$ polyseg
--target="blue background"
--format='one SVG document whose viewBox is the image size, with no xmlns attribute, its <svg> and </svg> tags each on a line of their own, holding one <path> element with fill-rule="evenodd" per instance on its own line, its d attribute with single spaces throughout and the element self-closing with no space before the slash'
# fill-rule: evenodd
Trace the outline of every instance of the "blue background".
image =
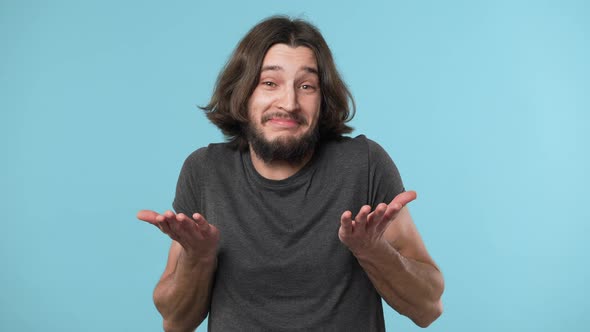
<svg viewBox="0 0 590 332">
<path fill-rule="evenodd" d="M 590 320 L 587 303 L 589 292 L 589 215 L 590 7 L 587 1 L 386 1 L 297 2 L 97 1 L 0 1 L 0 144 L 2 155 L 0 178 L 1 229 L 0 322 L 1 331 L 159 331 L 162 323 L 150 297 L 165 264 L 169 240 L 156 229 L 135 219 L 136 210 L 147 208 L 161 211 L 170 208 L 178 172 L 185 157 L 196 148 L 224 139 L 195 106 L 207 103 L 217 75 L 239 39 L 258 21 L 277 12 L 305 18 L 317 24 L 333 50 L 338 66 L 354 95 L 359 109 L 352 126 L 384 146 L 398 165 L 407 188 L 417 190 L 420 198 L 410 206 L 414 219 L 430 251 L 446 277 L 445 314 L 429 328 L 433 331 L 587 331 Z M 408 319 L 387 308 L 387 327 L 393 331 L 419 331 Z"/>
</svg>

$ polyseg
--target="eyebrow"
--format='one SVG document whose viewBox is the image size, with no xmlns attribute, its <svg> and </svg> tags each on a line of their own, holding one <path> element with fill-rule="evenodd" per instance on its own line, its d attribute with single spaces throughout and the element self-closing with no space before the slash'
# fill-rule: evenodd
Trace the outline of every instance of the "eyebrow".
<svg viewBox="0 0 590 332">
<path fill-rule="evenodd" d="M 261 73 L 267 71 L 283 71 L 284 69 L 283 67 L 276 65 L 266 65 L 268 66 L 263 66 L 261 70 Z M 307 66 L 302 67 L 302 69 L 308 73 L 312 73 L 318 75 L 319 75 L 318 70 L 315 68 Z"/>
</svg>

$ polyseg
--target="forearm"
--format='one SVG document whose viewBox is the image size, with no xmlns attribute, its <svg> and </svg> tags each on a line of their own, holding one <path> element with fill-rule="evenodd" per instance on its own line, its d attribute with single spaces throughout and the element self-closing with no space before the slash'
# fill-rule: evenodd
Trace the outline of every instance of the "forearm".
<svg viewBox="0 0 590 332">
<path fill-rule="evenodd" d="M 182 252 L 180 255 L 174 272 L 160 281 L 154 291 L 154 303 L 164 319 L 164 331 L 193 331 L 205 318 L 209 309 L 211 289 L 217 262 L 214 258 L 191 263 Z"/>
<path fill-rule="evenodd" d="M 425 327 L 431 324 L 442 312 L 442 304 L 440 299 L 443 291 L 444 285 L 442 274 L 435 266 L 404 257 L 389 244 L 385 244 L 379 248 L 374 250 L 368 254 L 356 256 L 360 264 L 367 274 L 378 292 L 389 305 L 401 314 L 407 316 L 419 326 Z"/>
</svg>

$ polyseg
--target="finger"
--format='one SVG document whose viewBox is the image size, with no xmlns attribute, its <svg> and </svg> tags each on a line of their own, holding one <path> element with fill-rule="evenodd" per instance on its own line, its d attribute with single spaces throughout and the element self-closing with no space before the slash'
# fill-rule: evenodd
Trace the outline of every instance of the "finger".
<svg viewBox="0 0 590 332">
<path fill-rule="evenodd" d="M 368 205 L 364 205 L 359 211 L 354 219 L 355 223 L 361 225 L 363 225 L 367 223 L 367 217 L 371 211 L 371 207 Z"/>
<path fill-rule="evenodd" d="M 170 227 L 170 231 L 174 237 L 180 241 L 184 238 L 185 238 L 185 235 L 183 230 L 181 226 L 181 222 L 178 220 L 178 216 L 171 211 L 167 211 L 163 213 L 166 218 L 166 223 L 168 223 L 168 227 Z"/>
<path fill-rule="evenodd" d="M 137 213 L 136 217 L 140 220 L 145 221 L 149 223 L 153 224 L 156 222 L 156 218 L 159 214 L 157 212 L 150 210 L 141 210 Z"/>
<path fill-rule="evenodd" d="M 186 245 L 192 241 L 194 241 L 194 238 L 201 238 L 196 229 L 191 229 L 193 222 L 187 217 L 184 214 L 180 213 L 175 216 L 175 222 L 169 222 L 175 235 L 179 238 L 178 242 L 180 242 L 186 250 Z"/>
<path fill-rule="evenodd" d="M 162 231 L 168 235 L 169 237 L 178 242 L 180 241 L 179 233 L 177 220 L 176 219 L 176 215 L 172 211 L 168 210 L 164 214 L 157 216 L 156 219 Z"/>
<path fill-rule="evenodd" d="M 158 222 L 157 225 L 163 233 L 167 234 L 167 235 L 176 240 L 176 237 L 172 231 L 166 219 L 162 219 L 164 220 Z"/>
<path fill-rule="evenodd" d="M 394 198 L 392 202 L 394 202 L 402 206 L 399 209 L 417 198 L 417 193 L 414 191 L 406 191 L 402 193 L 401 193 Z"/>
<path fill-rule="evenodd" d="M 184 225 L 189 226 L 188 228 L 191 228 L 197 230 L 194 220 L 193 220 L 184 214 L 182 213 L 178 213 L 180 214 L 176 215 L 176 219 Z"/>
<path fill-rule="evenodd" d="M 207 221 L 201 214 L 197 213 L 195 213 L 194 215 L 193 213 L 193 218 L 201 234 L 205 237 L 210 235 L 211 233 L 211 229 L 210 225 Z"/>
<path fill-rule="evenodd" d="M 387 228 L 389 224 L 395 220 L 401 211 L 404 207 L 398 203 L 392 201 L 387 207 L 387 209 L 384 214 L 382 219 L 382 223 L 378 226 L 377 231 L 382 232 L 380 231 L 384 231 Z"/>
<path fill-rule="evenodd" d="M 371 211 L 371 207 L 368 205 L 364 205 L 359 211 L 355 218 L 353 222 L 353 232 L 357 234 L 359 233 L 364 234 L 366 231 L 367 218 Z"/>
<path fill-rule="evenodd" d="M 392 201 L 387 207 L 387 208 L 382 218 L 383 220 L 390 221 L 394 219 L 397 215 L 401 209 L 402 207 L 400 204 Z"/>
<path fill-rule="evenodd" d="M 374 227 L 383 221 L 383 216 L 387 208 L 387 204 L 383 203 L 380 203 L 375 210 L 371 213 L 369 215 L 367 218 L 367 227 Z"/>
<path fill-rule="evenodd" d="M 410 202 L 417 198 L 417 193 L 414 191 L 407 191 L 397 195 L 388 206 L 383 218 L 389 220 L 394 219 L 402 208 Z"/>
<path fill-rule="evenodd" d="M 180 213 L 176 216 L 183 234 L 180 236 L 187 238 L 187 240 L 191 240 L 195 238 L 201 239 L 203 238 L 194 220 L 193 220 L 184 214 Z"/>
<path fill-rule="evenodd" d="M 342 232 L 346 235 L 348 235 L 352 234 L 353 229 L 352 222 L 352 212 L 350 211 L 346 211 L 342 214 L 341 219 L 341 226 L 340 228 Z"/>
<path fill-rule="evenodd" d="M 176 241 L 176 239 L 169 226 L 164 216 L 157 213 L 153 211 L 147 210 L 141 210 L 137 215 L 138 219 L 143 220 L 157 227 L 160 231 L 164 233 Z"/>
<path fill-rule="evenodd" d="M 185 239 L 185 235 L 181 226 L 181 222 L 178 221 L 177 215 L 172 212 L 173 211 L 167 210 L 164 214 L 166 221 L 171 233 L 169 235 L 174 237 L 174 239 L 178 239 L 179 243 L 184 237 Z"/>
<path fill-rule="evenodd" d="M 385 231 L 389 225 L 393 222 L 397 216 L 400 210 L 398 210 L 390 204 L 387 208 L 382 217 L 381 222 L 377 225 L 376 226 L 375 230 L 377 233 L 381 233 Z"/>
</svg>

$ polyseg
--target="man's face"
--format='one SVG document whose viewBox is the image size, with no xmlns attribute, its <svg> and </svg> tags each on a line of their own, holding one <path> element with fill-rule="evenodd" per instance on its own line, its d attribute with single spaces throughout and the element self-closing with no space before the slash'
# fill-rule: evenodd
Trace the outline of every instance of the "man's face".
<svg viewBox="0 0 590 332">
<path fill-rule="evenodd" d="M 276 44 L 269 49 L 264 57 L 258 84 L 254 90 L 248 102 L 248 108 L 249 122 L 247 130 L 247 137 L 251 146 L 258 156 L 266 162 L 277 160 L 281 160 L 295 163 L 300 161 L 312 151 L 319 137 L 318 123 L 321 101 L 321 95 L 316 58 L 312 50 L 302 46 L 294 48 L 284 44 Z"/>
</svg>

